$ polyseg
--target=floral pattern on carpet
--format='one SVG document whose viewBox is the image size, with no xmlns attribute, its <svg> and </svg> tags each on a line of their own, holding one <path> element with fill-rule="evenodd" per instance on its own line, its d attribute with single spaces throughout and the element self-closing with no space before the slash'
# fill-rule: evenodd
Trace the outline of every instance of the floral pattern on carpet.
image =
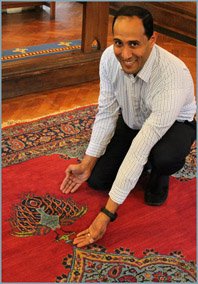
<svg viewBox="0 0 198 284">
<path fill-rule="evenodd" d="M 185 164 L 182 169 L 175 173 L 173 176 L 181 181 L 187 181 L 192 179 L 196 177 L 197 171 L 197 161 L 196 157 L 197 153 L 197 145 L 196 140 L 191 147 L 191 150 L 189 154 L 186 158 Z"/>
<path fill-rule="evenodd" d="M 89 106 L 64 113 L 48 117 L 31 122 L 4 128 L 2 131 L 2 167 L 4 167 L 26 161 L 30 159 L 45 155 L 49 155 L 57 152 L 64 159 L 76 158 L 81 159 L 83 156 L 89 141 L 93 123 L 94 121 L 97 110 L 97 106 Z"/>
<path fill-rule="evenodd" d="M 109 253 L 105 247 L 95 244 L 87 246 L 85 249 L 75 247 L 72 243 L 73 237 L 76 233 L 72 231 L 66 231 L 62 228 L 72 224 L 86 213 L 88 208 L 85 204 L 80 204 L 71 198 L 63 199 L 58 198 L 54 195 L 45 194 L 41 196 L 31 193 L 27 193 L 20 196 L 20 201 L 12 206 L 12 212 L 11 217 L 8 221 L 10 222 L 11 229 L 9 233 L 14 237 L 25 237 L 42 236 L 54 231 L 56 243 L 62 241 L 72 249 L 72 253 L 67 254 L 62 261 L 64 272 L 54 280 L 58 283 L 79 283 L 92 282 L 96 283 L 103 282 L 108 282 L 112 283 L 117 282 L 162 282 L 166 283 L 173 282 L 196 282 L 196 267 L 194 261 L 188 262 L 184 260 L 184 256 L 181 251 L 174 251 L 167 255 L 162 255 L 152 249 L 146 249 L 143 253 L 143 257 L 139 258 L 135 257 L 133 252 L 128 248 L 121 247 Z M 56 229 L 62 229 L 63 234 L 59 235 Z"/>
<path fill-rule="evenodd" d="M 30 159 L 45 155 L 49 155 L 55 153 L 60 154 L 60 157 L 67 160 L 73 158 L 82 159 L 90 139 L 93 124 L 97 110 L 97 105 L 77 109 L 60 114 L 54 115 L 28 123 L 25 123 L 3 128 L 2 131 L 2 167 L 4 167 L 26 161 Z M 186 162 L 183 168 L 172 176 L 182 181 L 187 181 L 196 177 L 196 141 L 192 146 L 189 154 L 186 158 Z"/>
<path fill-rule="evenodd" d="M 112 283 L 117 282 L 162 282 L 166 283 L 173 282 L 196 282 L 196 270 L 194 262 L 187 262 L 182 258 L 184 257 L 181 252 L 174 251 L 168 255 L 161 255 L 153 250 L 147 250 L 143 253 L 144 257 L 140 258 L 135 257 L 133 252 L 124 248 L 116 249 L 114 253 L 108 253 L 104 247 L 95 245 L 88 246 L 86 250 L 74 247 L 73 248 L 73 256 L 70 254 L 65 257 L 62 264 L 65 268 L 66 272 L 56 278 L 56 283 L 64 283 L 69 282 L 76 283 L 95 282 L 93 283 L 108 282 Z"/>
</svg>

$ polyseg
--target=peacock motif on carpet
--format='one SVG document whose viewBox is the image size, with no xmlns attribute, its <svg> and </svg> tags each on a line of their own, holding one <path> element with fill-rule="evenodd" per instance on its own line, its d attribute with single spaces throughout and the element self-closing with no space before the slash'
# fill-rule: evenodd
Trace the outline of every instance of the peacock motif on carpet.
<svg viewBox="0 0 198 284">
<path fill-rule="evenodd" d="M 54 231 L 56 234 L 56 238 L 57 240 L 59 235 L 56 231 L 56 229 L 61 228 L 62 231 L 68 234 L 68 236 L 76 233 L 69 231 L 64 231 L 63 226 L 68 226 L 72 224 L 76 221 L 87 212 L 87 205 L 81 205 L 76 202 L 71 198 L 66 199 L 68 200 L 60 199 L 56 198 L 55 196 L 51 196 L 47 194 L 43 197 L 29 193 L 21 198 L 21 202 L 13 206 L 13 212 L 12 217 L 8 220 L 12 227 L 10 234 L 16 237 L 25 237 L 48 234 L 49 232 Z"/>
</svg>

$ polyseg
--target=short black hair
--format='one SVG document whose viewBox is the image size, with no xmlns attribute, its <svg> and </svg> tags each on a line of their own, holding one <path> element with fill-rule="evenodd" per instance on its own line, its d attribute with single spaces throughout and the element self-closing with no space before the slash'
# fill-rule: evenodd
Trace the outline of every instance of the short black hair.
<svg viewBox="0 0 198 284">
<path fill-rule="evenodd" d="M 145 31 L 145 35 L 150 39 L 153 34 L 153 17 L 151 13 L 146 9 L 138 6 L 123 6 L 117 11 L 114 17 L 112 25 L 112 30 L 113 32 L 115 22 L 118 17 L 123 16 L 131 17 L 136 16 L 142 20 Z"/>
</svg>

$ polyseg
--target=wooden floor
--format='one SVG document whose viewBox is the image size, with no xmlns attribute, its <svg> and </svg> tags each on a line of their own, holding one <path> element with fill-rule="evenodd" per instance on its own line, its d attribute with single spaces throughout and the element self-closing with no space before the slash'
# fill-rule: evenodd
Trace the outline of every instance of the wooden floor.
<svg viewBox="0 0 198 284">
<path fill-rule="evenodd" d="M 55 20 L 50 20 L 49 11 L 48 7 L 38 11 L 33 10 L 27 11 L 17 14 L 12 14 L 2 13 L 2 48 L 3 50 L 42 44 L 51 43 L 67 40 L 81 39 L 82 9 L 82 4 L 75 2 L 57 2 L 56 11 L 56 16 Z M 24 121 L 33 119 L 75 108 L 79 106 L 83 106 L 97 103 L 99 91 L 99 81 L 92 82 L 51 90 L 45 91 L 38 93 L 2 100 L 2 125 L 11 124 L 17 121 Z M 158 39 L 157 44 L 171 52 L 183 60 L 191 72 L 196 90 L 196 47 L 190 45 L 179 41 L 164 35 L 158 34 Z M 108 46 L 112 43 L 111 26 L 113 16 L 109 16 Z"/>
</svg>

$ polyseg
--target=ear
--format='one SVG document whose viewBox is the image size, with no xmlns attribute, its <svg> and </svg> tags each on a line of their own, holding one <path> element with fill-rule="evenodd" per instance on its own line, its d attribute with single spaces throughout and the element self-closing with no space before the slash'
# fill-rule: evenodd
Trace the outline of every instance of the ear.
<svg viewBox="0 0 198 284">
<path fill-rule="evenodd" d="M 156 43 L 157 39 L 157 34 L 158 33 L 154 32 L 150 39 L 151 46 L 154 47 L 152 46 Z"/>
</svg>

